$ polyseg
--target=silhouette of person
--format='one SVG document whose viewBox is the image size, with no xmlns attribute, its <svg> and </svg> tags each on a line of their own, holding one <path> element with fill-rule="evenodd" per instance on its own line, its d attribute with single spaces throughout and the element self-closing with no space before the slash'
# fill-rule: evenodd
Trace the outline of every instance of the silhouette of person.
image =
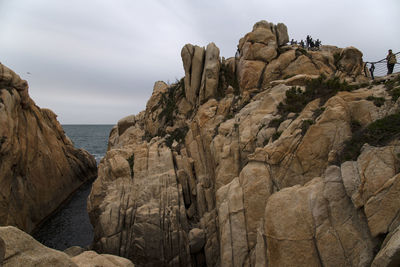
<svg viewBox="0 0 400 267">
<path fill-rule="evenodd" d="M 315 42 L 315 47 L 319 50 L 321 43 L 321 42 L 318 38 Z"/>
<path fill-rule="evenodd" d="M 374 63 L 372 63 L 370 68 L 369 69 L 371 76 L 371 77 L 374 81 L 374 72 L 375 68 Z"/>
<path fill-rule="evenodd" d="M 388 50 L 388 54 L 386 58 L 387 62 L 387 68 L 388 70 L 387 75 L 392 74 L 393 72 L 394 66 L 397 62 L 396 55 L 392 53 L 392 49 Z"/>
<path fill-rule="evenodd" d="M 300 45 L 303 49 L 305 46 L 304 41 L 302 39 L 300 42 Z"/>
</svg>

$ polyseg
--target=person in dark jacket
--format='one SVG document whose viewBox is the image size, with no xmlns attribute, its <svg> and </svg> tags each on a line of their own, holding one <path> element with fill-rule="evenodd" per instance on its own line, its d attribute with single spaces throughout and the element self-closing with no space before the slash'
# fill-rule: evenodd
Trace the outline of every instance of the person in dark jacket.
<svg viewBox="0 0 400 267">
<path fill-rule="evenodd" d="M 387 67 L 388 71 L 387 73 L 388 75 L 393 73 L 394 66 L 397 62 L 396 55 L 392 53 L 392 49 L 388 50 L 388 54 L 386 58 L 387 62 Z"/>
</svg>

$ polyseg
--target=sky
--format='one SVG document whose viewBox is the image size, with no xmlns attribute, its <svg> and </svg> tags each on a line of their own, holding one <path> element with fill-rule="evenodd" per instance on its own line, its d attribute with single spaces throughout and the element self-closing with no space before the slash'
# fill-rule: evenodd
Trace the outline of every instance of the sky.
<svg viewBox="0 0 400 267">
<path fill-rule="evenodd" d="M 0 62 L 12 69 L 28 82 L 30 96 L 39 107 L 53 109 L 62 124 L 116 124 L 119 119 L 132 114 L 136 114 L 145 109 L 146 103 L 151 95 L 154 83 L 161 80 L 171 84 L 185 75 L 180 54 L 183 46 L 188 43 L 204 46 L 213 41 L 220 49 L 222 57 L 234 56 L 239 39 L 252 29 L 253 25 L 262 19 L 275 24 L 282 22 L 287 26 L 290 39 L 301 40 L 308 34 L 326 44 L 342 47 L 354 46 L 363 52 L 365 61 L 376 61 L 385 57 L 388 49 L 400 52 L 400 28 L 398 22 L 400 0 L 318 0 L 241 0 L 145 0 L 0 0 Z"/>
</svg>

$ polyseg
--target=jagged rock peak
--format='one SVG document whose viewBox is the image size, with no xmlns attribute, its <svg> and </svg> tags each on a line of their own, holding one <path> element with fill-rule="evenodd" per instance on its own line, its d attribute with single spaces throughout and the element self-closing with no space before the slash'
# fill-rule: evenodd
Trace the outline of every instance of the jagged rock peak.
<svg viewBox="0 0 400 267">
<path fill-rule="evenodd" d="M 218 88 L 219 71 L 221 63 L 219 56 L 219 48 L 213 43 L 208 44 L 206 50 L 204 47 L 194 46 L 191 44 L 187 44 L 182 48 L 181 55 L 185 72 L 185 76 L 184 80 L 185 86 L 185 94 L 188 101 L 192 106 L 202 103 L 211 98 L 214 97 Z"/>
</svg>

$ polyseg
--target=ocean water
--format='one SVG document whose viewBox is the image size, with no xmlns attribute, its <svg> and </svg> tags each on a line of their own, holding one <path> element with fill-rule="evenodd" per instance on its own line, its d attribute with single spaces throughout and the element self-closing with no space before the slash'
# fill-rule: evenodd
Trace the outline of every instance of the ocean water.
<svg viewBox="0 0 400 267">
<path fill-rule="evenodd" d="M 86 208 L 87 202 L 87 198 L 90 193 L 91 187 L 91 183 L 87 183 L 78 190 L 63 207 L 47 220 L 33 235 L 36 240 L 49 247 L 60 250 L 64 250 L 69 247 L 74 246 L 86 247 L 90 245 L 93 239 L 93 230 Z M 66 134 L 73 142 L 76 148 L 84 148 L 96 158 L 98 164 L 100 160 L 106 153 L 108 138 L 113 125 L 62 125 Z"/>
</svg>

